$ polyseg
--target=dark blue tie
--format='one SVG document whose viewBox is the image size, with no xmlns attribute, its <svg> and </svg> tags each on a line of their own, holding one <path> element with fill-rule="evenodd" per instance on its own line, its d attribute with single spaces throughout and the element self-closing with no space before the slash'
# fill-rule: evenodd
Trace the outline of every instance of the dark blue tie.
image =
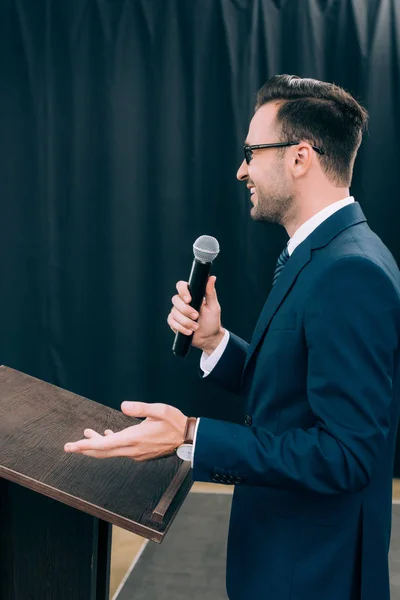
<svg viewBox="0 0 400 600">
<path fill-rule="evenodd" d="M 278 278 L 290 257 L 287 246 L 286 246 L 280 255 L 277 262 L 274 273 L 272 285 L 274 286 Z"/>
</svg>

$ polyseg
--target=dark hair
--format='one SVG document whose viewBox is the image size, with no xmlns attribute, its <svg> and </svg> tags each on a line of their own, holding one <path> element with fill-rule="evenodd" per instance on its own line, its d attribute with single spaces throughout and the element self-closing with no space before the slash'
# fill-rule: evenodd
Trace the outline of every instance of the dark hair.
<svg viewBox="0 0 400 600">
<path fill-rule="evenodd" d="M 323 148 L 325 154 L 319 157 L 324 172 L 331 181 L 339 186 L 350 186 L 355 158 L 368 122 L 368 112 L 344 89 L 334 84 L 291 75 L 277 75 L 268 80 L 258 92 L 255 110 L 272 101 L 283 101 L 277 112 L 276 120 L 281 141 L 305 141 Z"/>
</svg>

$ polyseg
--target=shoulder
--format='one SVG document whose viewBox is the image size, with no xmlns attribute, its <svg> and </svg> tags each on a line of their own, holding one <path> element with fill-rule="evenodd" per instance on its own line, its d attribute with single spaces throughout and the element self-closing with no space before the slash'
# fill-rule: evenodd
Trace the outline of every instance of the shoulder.
<svg viewBox="0 0 400 600">
<path fill-rule="evenodd" d="M 324 348 L 328 343 L 338 357 L 342 351 L 338 345 L 346 339 L 348 361 L 351 355 L 362 353 L 367 354 L 374 348 L 385 348 L 385 351 L 393 351 L 398 347 L 400 336 L 400 289 L 387 270 L 371 258 L 361 255 L 348 255 L 339 258 L 326 265 L 326 269 L 316 278 L 306 301 L 303 321 L 308 348 L 321 344 Z"/>
<path fill-rule="evenodd" d="M 362 253 L 350 253 L 352 254 L 337 255 L 325 263 L 325 268 L 319 274 L 319 284 L 323 281 L 328 281 L 333 278 L 338 278 L 342 279 L 348 277 L 355 277 L 358 279 L 365 277 L 371 277 L 381 279 L 390 279 L 390 274 L 385 267 L 380 261 L 372 257 Z"/>
<path fill-rule="evenodd" d="M 332 260 L 326 262 L 324 268 L 319 271 L 309 292 L 308 307 L 312 308 L 321 303 L 326 307 L 334 306 L 336 310 L 340 311 L 341 307 L 351 307 L 354 312 L 363 305 L 375 303 L 377 311 L 381 302 L 389 303 L 393 307 L 400 311 L 400 282 L 399 277 L 394 275 L 387 267 L 378 260 L 361 253 L 354 253 L 338 256 Z"/>
</svg>

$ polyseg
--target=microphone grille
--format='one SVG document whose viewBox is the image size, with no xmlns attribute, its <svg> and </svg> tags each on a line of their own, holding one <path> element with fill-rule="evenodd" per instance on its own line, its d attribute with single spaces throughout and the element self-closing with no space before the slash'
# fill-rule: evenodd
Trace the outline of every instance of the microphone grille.
<svg viewBox="0 0 400 600">
<path fill-rule="evenodd" d="M 203 235 L 196 239 L 193 245 L 193 249 L 194 255 L 196 260 L 207 263 L 211 263 L 216 258 L 219 253 L 220 249 L 219 244 L 216 238 L 207 235 Z"/>
</svg>

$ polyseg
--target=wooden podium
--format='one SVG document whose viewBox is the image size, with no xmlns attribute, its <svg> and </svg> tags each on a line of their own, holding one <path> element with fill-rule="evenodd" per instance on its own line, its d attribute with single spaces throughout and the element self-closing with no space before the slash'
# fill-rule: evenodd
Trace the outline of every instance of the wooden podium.
<svg viewBox="0 0 400 600">
<path fill-rule="evenodd" d="M 101 433 L 107 428 L 117 431 L 138 422 L 118 411 L 82 397 L 5 366 L 0 366 L 0 600 L 109 600 L 109 576 L 112 523 L 158 543 L 162 541 L 192 485 L 190 464 L 174 456 L 137 464 L 129 458 L 111 458 L 102 460 L 64 452 L 64 443 L 82 438 L 84 429 L 89 427 Z"/>
</svg>

